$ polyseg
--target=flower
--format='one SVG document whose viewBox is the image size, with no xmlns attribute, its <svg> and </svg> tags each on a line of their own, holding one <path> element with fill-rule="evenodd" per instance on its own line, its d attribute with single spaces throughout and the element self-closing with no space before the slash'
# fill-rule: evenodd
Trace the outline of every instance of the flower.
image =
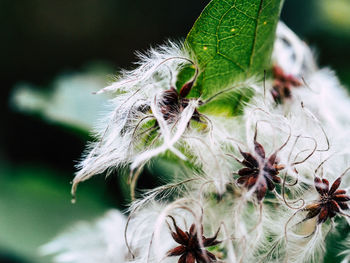
<svg viewBox="0 0 350 263">
<path fill-rule="evenodd" d="M 195 261 L 198 263 L 205 263 L 216 262 L 216 256 L 203 248 L 214 246 L 222 242 L 216 240 L 219 230 L 216 233 L 213 237 L 207 238 L 203 236 L 203 226 L 197 227 L 196 224 L 192 224 L 189 231 L 187 232 L 182 231 L 177 225 L 175 220 L 173 217 L 169 217 L 172 219 L 175 230 L 175 232 L 172 231 L 171 234 L 174 240 L 181 245 L 170 250 L 167 254 L 169 257 L 174 256 L 180 256 L 178 263 L 194 263 Z"/>
<path fill-rule="evenodd" d="M 331 188 L 329 188 L 329 181 L 326 179 L 321 179 L 316 176 L 314 180 L 316 190 L 319 194 L 319 200 L 315 203 L 309 205 L 304 208 L 304 210 L 309 212 L 304 220 L 307 220 L 318 216 L 318 221 L 317 219 L 318 224 L 325 222 L 329 218 L 331 219 L 339 213 L 342 214 L 340 210 L 346 210 L 350 208 L 346 202 L 350 201 L 350 196 L 346 195 L 346 190 L 338 190 L 343 176 L 338 177 L 332 184 Z"/>
<path fill-rule="evenodd" d="M 266 159 L 265 155 L 265 151 L 262 145 L 255 141 L 254 140 L 255 150 L 255 157 L 251 154 L 247 152 L 240 151 L 244 159 L 244 160 L 240 163 L 246 167 L 241 169 L 238 172 L 240 178 L 236 181 L 240 184 L 242 184 L 249 189 L 255 186 L 255 192 L 257 196 L 259 203 L 264 197 L 266 195 L 267 189 L 271 191 L 275 188 L 274 182 L 280 184 L 281 180 L 278 176 L 280 170 L 284 169 L 284 166 L 278 164 L 277 153 L 274 153 Z"/>
<path fill-rule="evenodd" d="M 79 183 L 88 179 L 95 175 L 107 171 L 107 175 L 116 169 L 130 165 L 132 171 L 142 166 L 151 158 L 169 150 L 182 159 L 186 159 L 185 155 L 178 150 L 175 146 L 183 135 L 191 119 L 198 119 L 199 115 L 196 110 L 198 103 L 196 99 L 185 99 L 193 84 L 197 75 L 185 85 L 179 94 L 175 93 L 173 76 L 177 76 L 178 72 L 186 65 L 195 63 L 191 58 L 185 46 L 169 42 L 168 44 L 151 50 L 147 55 L 139 54 L 140 61 L 138 68 L 132 71 L 124 71 L 121 76 L 116 82 L 96 93 L 111 92 L 117 93 L 110 102 L 110 111 L 101 121 L 101 125 L 96 132 L 96 141 L 89 144 L 83 157 L 78 167 L 78 171 L 73 181 L 72 191 L 73 197 Z M 145 137 L 156 130 L 157 136 L 145 145 Z M 150 121 L 155 121 L 156 127 L 138 132 L 141 127 L 149 125 Z"/>
<path fill-rule="evenodd" d="M 141 56 L 140 66 L 132 72 L 124 72 L 122 78 L 102 91 L 116 92 L 112 100 L 110 113 L 97 134 L 97 142 L 91 144 L 74 180 L 73 193 L 78 183 L 96 174 L 126 166 L 133 172 L 138 171 L 154 157 L 169 151 L 179 158 L 187 160 L 181 168 L 183 173 L 172 177 L 170 182 L 152 190 L 132 203 L 125 233 L 126 246 L 130 257 L 126 262 L 137 263 L 171 262 L 175 258 L 180 263 L 197 263 L 218 261 L 227 262 L 255 262 L 258 257 L 260 262 L 320 262 L 325 250 L 325 237 L 332 224 L 322 224 L 336 215 L 346 216 L 349 222 L 350 215 L 343 213 L 348 208 L 349 194 L 338 188 L 346 171 L 337 179 L 338 170 L 349 166 L 347 154 L 349 124 L 348 111 L 350 103 L 344 97 L 336 78 L 327 70 L 319 70 L 309 47 L 281 22 L 278 27 L 274 53 L 275 80 L 267 80 L 266 85 L 272 91 L 265 94 L 264 83 L 254 80 L 246 80 L 254 90 L 253 98 L 245 104 L 242 116 L 229 117 L 205 115 L 201 107 L 206 101 L 188 96 L 197 77 L 197 70 L 189 81 L 178 91 L 172 76 L 177 76 L 183 66 L 192 64 L 196 70 L 195 60 L 184 47 L 171 44 L 152 51 L 146 56 Z M 340 149 L 345 158 L 334 158 L 322 167 L 326 172 L 328 179 L 334 181 L 330 187 L 328 180 L 313 175 L 315 167 L 326 152 L 331 154 Z M 221 225 L 223 241 L 217 241 L 219 230 L 210 239 L 203 236 L 203 221 L 207 229 Z M 246 196 L 233 182 L 232 171 L 238 171 L 237 183 L 248 189 Z M 315 201 L 309 189 L 314 184 L 319 198 Z M 220 243 L 220 250 L 213 254 L 206 249 Z M 275 105 L 278 98 L 290 98 L 287 103 Z M 229 96 L 229 92 L 221 92 L 212 97 Z M 247 198 L 251 194 L 255 194 L 258 203 Z M 300 86 L 290 97 L 290 88 Z M 257 140 L 257 123 L 263 124 L 259 129 L 259 140 Z M 179 220 L 183 220 L 185 228 L 178 227 Z M 273 191 L 274 195 L 265 199 L 268 191 Z M 187 230 L 186 222 L 195 222 Z M 294 218 L 296 224 L 288 227 Z M 250 150 L 241 151 L 242 145 Z M 172 221 L 172 226 L 167 222 L 169 217 Z M 275 150 L 276 143 L 282 145 Z M 235 157 L 240 153 L 243 159 Z M 232 162 L 230 156 L 239 162 Z M 277 192 L 276 185 L 281 183 Z M 311 228 L 315 230 L 309 235 Z"/>
<path fill-rule="evenodd" d="M 292 88 L 294 87 L 298 87 L 302 86 L 302 84 L 296 77 L 291 74 L 286 74 L 283 70 L 282 68 L 277 65 L 274 65 L 273 68 L 274 83 L 271 92 L 273 97 L 276 102 L 276 103 L 280 103 L 284 102 L 285 99 L 288 99 L 292 97 Z"/>
</svg>

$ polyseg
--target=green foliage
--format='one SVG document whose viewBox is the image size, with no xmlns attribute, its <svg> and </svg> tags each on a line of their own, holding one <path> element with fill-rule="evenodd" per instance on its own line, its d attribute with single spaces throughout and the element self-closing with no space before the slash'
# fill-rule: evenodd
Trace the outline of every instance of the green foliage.
<svg viewBox="0 0 350 263">
<path fill-rule="evenodd" d="M 250 98 L 254 95 L 253 91 L 247 87 L 241 89 L 233 90 L 235 91 L 228 93 L 224 96 L 218 97 L 218 99 L 211 102 L 202 106 L 200 106 L 199 111 L 203 113 L 212 114 L 220 116 L 233 116 L 242 115 L 245 103 L 249 102 Z"/>
<path fill-rule="evenodd" d="M 54 123 L 76 131 L 86 136 L 93 128 L 96 123 L 100 113 L 103 112 L 106 101 L 109 97 L 105 95 L 94 95 L 93 93 L 104 87 L 108 81 L 107 76 L 114 71 L 107 65 L 101 64 L 95 64 L 88 67 L 82 73 L 65 73 L 58 76 L 50 85 L 50 89 L 41 89 L 31 84 L 24 83 L 20 83 L 15 86 L 10 102 L 12 107 L 16 110 L 24 113 L 38 116 L 48 122 Z"/>
<path fill-rule="evenodd" d="M 337 226 L 337 231 L 333 231 L 329 233 L 326 237 L 326 253 L 324 257 L 324 262 L 330 263 L 334 263 L 341 262 L 344 257 L 345 256 L 341 254 L 345 249 L 349 249 L 339 244 L 340 242 L 338 241 L 344 241 L 347 237 L 350 230 L 350 227 L 346 221 L 340 218 L 335 218 Z"/>
<path fill-rule="evenodd" d="M 275 37 L 275 32 L 283 0 L 253 0 L 249 1 L 243 0 L 214 0 L 209 3 L 195 23 L 187 37 L 186 42 L 193 52 L 198 62 L 201 73 L 194 88 L 193 94 L 200 94 L 203 99 L 209 98 L 217 93 L 230 88 L 235 88 L 230 86 L 235 81 L 241 81 L 252 76 L 262 77 L 264 70 L 270 69 L 270 59 Z M 247 101 L 252 94 L 248 92 L 247 96 L 242 97 L 242 93 L 233 95 L 233 101 L 226 99 L 212 104 L 218 113 L 228 111 L 229 115 L 238 114 L 241 110 L 239 109 L 242 99 Z M 179 78 L 181 79 L 185 73 L 180 73 Z"/>
<path fill-rule="evenodd" d="M 93 182 L 88 182 L 80 189 L 79 196 L 79 201 L 74 205 L 71 204 L 71 197 L 68 190 L 70 187 L 68 176 L 61 171 L 54 170 L 43 165 L 13 165 L 0 161 L 0 183 L 1 187 L 0 198 L 0 210 L 3 211 L 0 215 L 0 251 L 8 251 L 31 262 L 41 263 L 52 262 L 45 258 L 41 257 L 38 252 L 38 248 L 53 238 L 67 227 L 79 220 L 91 220 L 99 216 L 112 206 L 112 200 L 107 200 L 105 189 L 105 180 L 102 178 Z"/>
</svg>

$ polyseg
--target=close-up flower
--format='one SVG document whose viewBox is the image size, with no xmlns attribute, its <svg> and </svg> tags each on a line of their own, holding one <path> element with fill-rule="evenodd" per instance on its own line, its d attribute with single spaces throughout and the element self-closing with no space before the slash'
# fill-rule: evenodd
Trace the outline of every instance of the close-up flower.
<svg viewBox="0 0 350 263">
<path fill-rule="evenodd" d="M 185 232 L 178 227 L 174 218 L 171 217 L 175 230 L 176 231 L 171 233 L 173 239 L 180 245 L 170 250 L 169 250 L 167 255 L 170 257 L 175 256 L 180 256 L 178 263 L 192 263 L 196 261 L 199 262 L 216 262 L 216 256 L 212 253 L 206 250 L 207 247 L 215 246 L 221 242 L 216 240 L 218 232 L 211 238 L 207 238 L 203 236 L 203 226 L 198 227 L 194 224 L 192 224 L 189 230 Z"/>
<path fill-rule="evenodd" d="M 70 33 L 62 42 L 81 37 L 77 51 L 72 53 L 71 66 L 80 59 L 72 54 L 89 50 L 82 58 L 101 58 L 79 73 L 63 73 L 44 91 L 24 82 L 17 82 L 9 99 L 13 112 L 23 118 L 38 118 L 37 122 L 46 122 L 42 132 L 37 134 L 28 128 L 27 144 L 17 143 L 22 155 L 35 160 L 38 165 L 21 170 L 8 160 L 4 162 L 9 171 L 18 171 L 12 180 L 5 180 L 4 196 L 12 202 L 31 202 L 22 204 L 28 212 L 10 212 L 4 216 L 6 222 L 14 222 L 13 233 L 20 233 L 20 225 L 27 226 L 22 237 L 30 236 L 29 248 L 18 242 L 18 236 L 5 232 L 7 246 L 32 262 L 83 263 L 224 263 L 285 262 L 291 263 L 350 262 L 350 216 L 349 211 L 350 167 L 349 135 L 350 121 L 350 98 L 346 90 L 349 83 L 350 65 L 345 58 L 350 36 L 344 37 L 344 44 L 333 40 L 324 33 L 331 24 L 321 23 L 320 14 L 326 16 L 325 1 L 296 2 L 279 0 L 211 0 L 199 7 L 199 3 L 152 3 L 126 3 L 116 2 L 86 3 L 91 13 L 84 18 L 88 31 L 73 31 L 65 17 L 53 20 L 38 7 L 34 16 L 46 18 L 55 26 L 64 28 L 60 36 Z M 162 31 L 147 17 L 151 10 L 162 16 L 165 33 L 178 22 L 181 29 L 188 28 L 177 35 L 155 37 Z M 107 61 L 112 52 L 117 52 L 124 62 Z M 337 0 L 337 10 L 350 7 L 347 3 Z M 103 31 L 90 38 L 88 32 L 95 27 Z M 32 139 L 44 140 L 49 135 L 51 143 L 33 143 Z M 32 220 L 39 235 L 30 234 Z M 333 20 L 337 11 L 327 13 L 329 21 Z M 343 28 L 329 33 L 345 35 Z M 141 50 L 128 57 L 126 50 Z M 121 27 L 113 32 L 112 20 Z M 26 131 L 27 126 L 18 124 L 19 130 Z M 137 43 L 144 36 L 147 44 Z M 120 19 L 113 13 L 119 9 Z M 45 22 L 39 28 L 45 31 Z M 0 259 L 2 263 L 2 252 L 0 243 Z M 122 13 L 135 9 L 127 15 Z"/>
<path fill-rule="evenodd" d="M 329 183 L 327 179 L 320 179 L 319 177 L 315 177 L 315 187 L 320 196 L 319 200 L 316 203 L 306 206 L 305 209 L 308 213 L 305 219 L 310 219 L 317 216 L 317 223 L 319 224 L 325 222 L 328 218 L 330 219 L 338 214 L 345 215 L 345 214 L 340 211 L 345 210 L 349 209 L 347 202 L 350 201 L 350 196 L 346 195 L 346 190 L 338 189 L 341 182 L 342 176 L 338 177 L 330 187 Z M 350 217 L 348 214 L 346 216 Z"/>
</svg>

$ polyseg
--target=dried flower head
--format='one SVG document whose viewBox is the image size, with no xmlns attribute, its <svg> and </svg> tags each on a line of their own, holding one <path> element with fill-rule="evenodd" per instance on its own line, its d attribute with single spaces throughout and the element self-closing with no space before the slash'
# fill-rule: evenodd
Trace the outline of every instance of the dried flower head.
<svg viewBox="0 0 350 263">
<path fill-rule="evenodd" d="M 286 99 L 290 99 L 292 96 L 292 88 L 296 87 L 300 87 L 302 84 L 299 79 L 294 76 L 291 74 L 286 74 L 280 66 L 274 64 L 273 69 L 273 76 L 274 78 L 273 87 L 271 91 L 272 96 L 276 103 L 283 103 Z"/>
<path fill-rule="evenodd" d="M 332 218 L 339 213 L 345 215 L 340 211 L 349 209 L 348 203 L 347 205 L 346 202 L 350 201 L 350 196 L 346 195 L 346 190 L 338 190 L 339 187 L 342 180 L 342 176 L 346 173 L 339 177 L 335 180 L 329 189 L 329 181 L 326 179 L 322 179 L 316 176 L 314 180 L 314 184 L 317 191 L 319 195 L 319 200 L 316 202 L 306 206 L 303 210 L 308 211 L 305 220 L 307 220 L 318 216 L 318 224 L 325 222 L 328 218 Z"/>
<path fill-rule="evenodd" d="M 179 93 L 177 91 L 173 86 L 168 90 L 164 91 L 162 96 L 160 110 L 163 115 L 163 118 L 170 123 L 173 123 L 177 121 L 179 116 L 184 109 L 188 106 L 190 99 L 185 98 L 188 94 L 194 82 L 190 82 L 185 84 L 181 89 Z M 200 120 L 201 115 L 196 108 L 193 114 L 191 120 L 194 120 L 200 123 L 201 119 Z"/>
<path fill-rule="evenodd" d="M 111 111 L 102 122 L 96 134 L 96 142 L 90 143 L 82 161 L 78 166 L 79 170 L 73 180 L 72 193 L 74 195 L 78 184 L 97 174 L 107 171 L 107 174 L 120 167 L 131 165 L 131 170 L 141 167 L 149 160 L 155 156 L 169 150 L 182 159 L 187 159 L 183 154 L 173 146 L 178 143 L 192 118 L 199 121 L 199 114 L 196 110 L 199 102 L 195 99 L 189 99 L 185 98 L 190 91 L 198 74 L 197 69 L 194 78 L 184 85 L 178 95 L 174 87 L 174 81 L 173 76 L 177 76 L 179 71 L 185 66 L 195 63 L 189 54 L 188 50 L 185 46 L 169 42 L 168 44 L 149 51 L 146 55 L 139 53 L 139 67 L 132 71 L 125 71 L 116 82 L 96 93 L 115 92 L 115 96 L 111 101 Z M 144 142 L 147 135 L 155 135 L 150 143 L 145 147 Z M 154 127 L 149 127 L 151 119 L 156 123 Z"/>
<path fill-rule="evenodd" d="M 280 148 L 269 156 L 266 156 L 265 149 L 261 144 L 257 142 L 257 126 L 256 124 L 254 139 L 254 154 L 240 150 L 240 152 L 244 159 L 241 161 L 237 160 L 244 166 L 246 166 L 238 171 L 238 175 L 240 176 L 237 181 L 240 184 L 244 185 L 246 188 L 251 189 L 254 187 L 257 198 L 259 202 L 265 197 L 267 190 L 273 191 L 275 187 L 275 183 L 279 184 L 282 178 L 278 177 L 279 172 L 285 168 L 283 164 L 282 166 L 279 159 L 277 155 L 280 150 L 286 145 L 289 140 L 289 137 L 287 140 Z"/>
<path fill-rule="evenodd" d="M 182 86 L 179 93 L 174 86 L 171 86 L 170 89 L 164 91 L 161 98 L 159 104 L 161 114 L 162 113 L 164 120 L 171 124 L 176 123 L 178 120 L 180 115 L 183 111 L 189 104 L 191 100 L 197 100 L 193 99 L 186 98 L 190 93 L 195 82 L 198 76 L 198 69 L 196 66 L 195 74 L 193 78 Z M 202 114 L 199 113 L 197 109 L 195 109 L 191 118 L 191 120 L 198 121 L 196 122 L 201 122 L 201 118 Z M 203 103 L 200 99 L 197 104 L 202 105 Z"/>
<path fill-rule="evenodd" d="M 192 224 L 189 231 L 185 232 L 178 227 L 174 218 L 170 216 L 172 220 L 175 229 L 174 233 L 169 226 L 173 239 L 180 245 L 170 250 L 167 254 L 169 257 L 174 256 L 180 256 L 178 263 L 207 263 L 216 262 L 216 256 L 212 253 L 204 248 L 214 246 L 222 242 L 216 240 L 220 229 L 216 232 L 214 236 L 210 238 L 203 237 L 203 225 L 197 228 L 196 224 Z"/>
</svg>

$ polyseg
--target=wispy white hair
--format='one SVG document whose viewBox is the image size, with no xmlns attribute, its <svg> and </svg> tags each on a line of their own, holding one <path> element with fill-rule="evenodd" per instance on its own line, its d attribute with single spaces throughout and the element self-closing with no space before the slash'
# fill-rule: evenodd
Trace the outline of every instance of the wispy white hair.
<svg viewBox="0 0 350 263">
<path fill-rule="evenodd" d="M 127 262 L 128 256 L 128 252 L 124 240 L 124 230 L 126 222 L 126 217 L 117 210 L 111 210 L 102 217 L 93 223 L 83 222 L 77 223 L 58 236 L 54 240 L 43 246 L 40 249 L 42 255 L 54 255 L 54 262 L 61 263 L 122 263 Z"/>
<path fill-rule="evenodd" d="M 332 182 L 350 166 L 349 147 L 350 102 L 334 74 L 328 69 L 318 69 L 312 50 L 288 28 L 279 22 L 273 56 L 273 60 L 287 73 L 304 80 L 302 86 L 292 90 L 293 96 L 286 104 L 278 105 L 267 91 L 271 88 L 271 80 L 262 81 L 246 80 L 247 84 L 254 92 L 253 98 L 244 104 L 242 116 L 228 117 L 209 115 L 205 117 L 204 129 L 196 129 L 190 119 L 201 103 L 199 99 L 191 99 L 186 107 L 178 114 L 176 122 L 171 123 L 165 120 L 160 108 L 162 92 L 174 85 L 175 77 L 184 65 L 196 63 L 185 47 L 172 43 L 150 51 L 147 55 L 140 55 L 140 62 L 137 69 L 122 73 L 120 80 L 99 92 L 114 92 L 115 98 L 111 100 L 111 108 L 96 135 L 97 141 L 91 144 L 74 180 L 73 193 L 77 184 L 96 174 L 123 166 L 130 166 L 134 170 L 141 167 L 152 158 L 168 151 L 189 163 L 179 183 L 179 177 L 165 185 L 151 191 L 143 196 L 131 206 L 125 235 L 127 243 L 119 246 L 123 251 L 123 259 L 116 257 L 121 263 L 129 256 L 128 262 L 139 263 L 174 262 L 175 258 L 166 257 L 167 251 L 177 245 L 172 238 L 167 222 L 168 216 L 172 215 L 183 229 L 188 229 L 189 224 L 203 220 L 205 229 L 213 230 L 221 226 L 223 231 L 220 235 L 223 243 L 213 250 L 220 255 L 221 262 L 254 262 L 262 255 L 262 262 L 321 262 L 325 249 L 325 238 L 331 229 L 330 223 L 316 224 L 317 216 L 305 221 L 306 205 L 317 203 L 319 196 L 314 186 L 314 176 L 320 176 Z M 255 195 L 256 185 L 248 189 L 237 183 L 240 168 L 245 165 L 241 151 L 247 152 L 256 157 L 255 140 L 262 144 L 268 156 L 276 152 L 284 169 L 280 173 L 282 184 L 268 193 L 263 201 L 257 201 Z M 157 141 L 144 146 L 135 142 L 135 131 L 143 121 L 153 119 L 157 124 Z M 63 252 L 57 259 L 74 259 L 73 250 L 80 251 L 80 246 L 68 248 L 62 245 L 67 239 L 59 239 L 46 246 L 46 251 Z M 340 189 L 349 190 L 350 179 L 345 176 Z M 90 250 L 85 254 L 94 253 L 102 258 L 108 254 L 103 249 L 99 251 Z M 106 227 L 96 227 L 95 231 L 102 233 Z M 97 239 L 92 236 L 91 244 L 102 238 L 97 234 Z M 260 181 L 261 177 L 261 167 L 257 167 Z M 120 244 L 113 241 L 108 239 L 105 243 Z"/>
<path fill-rule="evenodd" d="M 79 170 L 76 175 L 73 181 L 72 193 L 74 194 L 78 183 L 87 179 L 96 174 L 102 173 L 107 170 L 109 172 L 120 167 L 133 163 L 132 169 L 136 168 L 152 157 L 169 149 L 180 157 L 185 158 L 180 152 L 173 147 L 183 132 L 195 107 L 195 103 L 192 103 L 181 113 L 175 134 L 171 134 L 169 125 L 165 122 L 158 110 L 159 98 L 162 92 L 175 85 L 175 77 L 181 68 L 185 65 L 191 63 L 195 63 L 190 58 L 186 48 L 182 45 L 170 42 L 165 45 L 152 49 L 146 54 L 138 53 L 139 59 L 138 66 L 135 70 L 129 71 L 123 71 L 117 81 L 106 88 L 96 93 L 108 92 L 115 92 L 115 97 L 110 102 L 109 110 L 106 113 L 95 133 L 96 142 L 90 143 L 82 160 L 78 166 Z M 151 150 L 141 149 L 133 146 L 137 143 L 135 137 L 135 131 L 142 122 L 151 119 L 157 120 L 160 129 L 160 133 L 163 140 L 163 145 L 156 149 Z M 151 108 L 154 113 L 151 115 L 147 114 L 144 109 Z"/>
</svg>

